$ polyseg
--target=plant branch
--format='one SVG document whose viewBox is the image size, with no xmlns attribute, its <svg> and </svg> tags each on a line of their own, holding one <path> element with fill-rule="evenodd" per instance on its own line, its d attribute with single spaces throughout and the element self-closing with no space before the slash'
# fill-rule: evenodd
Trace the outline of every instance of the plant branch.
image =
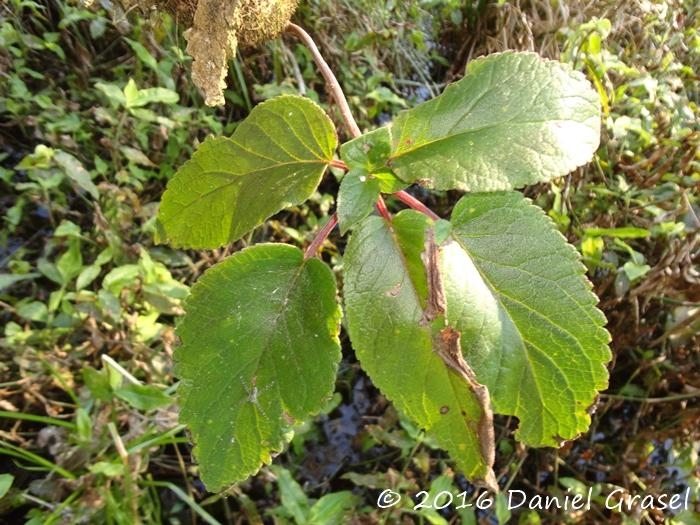
<svg viewBox="0 0 700 525">
<path fill-rule="evenodd" d="M 380 215 L 387 221 L 391 222 L 391 216 L 385 203 L 381 195 L 377 198 L 376 208 Z"/>
<path fill-rule="evenodd" d="M 441 218 L 439 216 L 417 199 L 405 191 L 401 190 L 393 194 L 395 196 L 410 207 L 414 209 L 423 213 L 429 217 L 434 220 L 438 220 Z"/>
<path fill-rule="evenodd" d="M 304 259 L 307 260 L 316 255 L 316 253 L 330 233 L 338 223 L 338 218 L 337 213 L 333 213 L 325 225 L 319 230 L 307 249 L 304 254 Z"/>
<path fill-rule="evenodd" d="M 349 169 L 346 163 L 341 160 L 337 160 L 335 159 L 330 162 L 330 166 L 341 169 L 347 172 Z"/>
<path fill-rule="evenodd" d="M 338 104 L 343 120 L 351 136 L 354 138 L 360 137 L 361 132 L 351 112 L 346 98 L 334 74 L 320 53 L 320 51 L 311 37 L 303 28 L 293 23 L 289 23 L 286 29 L 296 35 L 310 51 L 314 60 L 326 82 L 327 87 L 336 103 Z"/>
</svg>

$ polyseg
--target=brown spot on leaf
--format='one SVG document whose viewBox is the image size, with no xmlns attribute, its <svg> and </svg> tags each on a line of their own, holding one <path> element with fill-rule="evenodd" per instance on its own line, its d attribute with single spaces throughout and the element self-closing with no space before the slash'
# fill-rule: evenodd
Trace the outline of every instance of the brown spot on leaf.
<svg viewBox="0 0 700 525">
<path fill-rule="evenodd" d="M 398 296 L 400 292 L 402 287 L 402 284 L 403 283 L 399 282 L 384 294 L 389 297 L 396 297 Z"/>
<path fill-rule="evenodd" d="M 287 425 L 294 425 L 296 421 L 288 412 L 284 411 L 282 413 L 282 418 Z"/>
</svg>

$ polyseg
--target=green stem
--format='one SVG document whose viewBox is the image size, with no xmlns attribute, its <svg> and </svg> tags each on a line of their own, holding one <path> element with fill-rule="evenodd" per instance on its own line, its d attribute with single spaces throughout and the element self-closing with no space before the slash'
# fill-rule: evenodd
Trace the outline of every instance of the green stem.
<svg viewBox="0 0 700 525">
<path fill-rule="evenodd" d="M 74 430 L 76 426 L 75 424 L 71 422 L 49 417 L 19 412 L 0 411 L 0 418 L 12 419 L 30 421 L 41 423 L 47 425 L 58 426 Z"/>
<path fill-rule="evenodd" d="M 700 397 L 700 392 L 680 394 L 657 398 L 649 398 L 630 396 L 610 394 L 602 394 L 599 396 L 603 399 L 607 399 L 638 402 L 643 403 L 654 404 L 679 401 L 696 398 Z"/>
<path fill-rule="evenodd" d="M 179 487 L 173 483 L 161 481 L 152 481 L 151 480 L 142 482 L 142 485 L 169 489 L 182 501 L 198 514 L 205 522 L 211 525 L 221 525 L 219 521 L 217 520 L 207 512 L 192 498 Z"/>
<path fill-rule="evenodd" d="M 125 500 L 130 507 L 131 512 L 135 525 L 140 525 L 138 510 L 137 489 L 129 459 L 129 454 L 125 447 L 120 435 L 114 422 L 110 422 L 106 425 L 112 438 L 117 453 L 122 461 L 124 468 L 124 474 L 123 483 Z"/>
<path fill-rule="evenodd" d="M 118 149 L 118 144 L 120 143 L 122 131 L 127 119 L 127 112 L 125 108 L 117 124 L 113 137 L 113 141 L 110 142 L 110 148 L 112 155 L 113 168 L 116 174 L 121 170 L 122 166 Z"/>
<path fill-rule="evenodd" d="M 71 480 L 77 479 L 77 476 L 71 472 L 44 458 L 38 455 L 6 442 L 0 440 L 0 455 L 4 455 L 31 462 L 40 467 L 50 472 L 55 472 L 64 478 Z"/>
</svg>

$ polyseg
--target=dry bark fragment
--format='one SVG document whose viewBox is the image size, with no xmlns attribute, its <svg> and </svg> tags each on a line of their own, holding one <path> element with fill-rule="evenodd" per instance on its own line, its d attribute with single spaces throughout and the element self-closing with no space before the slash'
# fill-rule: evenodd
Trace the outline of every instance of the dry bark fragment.
<svg viewBox="0 0 700 525">
<path fill-rule="evenodd" d="M 187 41 L 187 52 L 193 57 L 192 74 L 193 83 L 203 92 L 206 105 L 215 106 L 224 105 L 224 92 L 228 70 L 228 61 L 235 58 L 238 46 L 252 46 L 276 37 L 285 29 L 298 5 L 298 0 L 155 0 L 155 4 L 159 9 L 173 14 L 178 23 L 191 26 L 185 34 Z M 154 2 L 146 0 L 121 0 L 120 3 L 126 11 L 136 8 L 143 12 L 149 12 Z"/>
</svg>

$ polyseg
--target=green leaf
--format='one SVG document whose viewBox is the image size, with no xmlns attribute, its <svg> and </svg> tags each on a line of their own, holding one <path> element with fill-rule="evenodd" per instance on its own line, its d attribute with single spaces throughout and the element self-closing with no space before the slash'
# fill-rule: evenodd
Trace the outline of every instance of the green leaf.
<svg viewBox="0 0 700 525">
<path fill-rule="evenodd" d="M 285 468 L 272 466 L 270 470 L 276 475 L 282 506 L 293 519 L 296 524 L 304 524 L 309 522 L 308 517 L 310 511 L 310 507 L 308 498 L 301 487 L 293 478 L 290 472 Z"/>
<path fill-rule="evenodd" d="M 599 97 L 582 74 L 559 62 L 546 60 L 533 53 L 506 52 L 471 61 L 465 78 L 448 86 L 443 94 L 412 109 L 400 113 L 391 125 L 392 145 L 389 165 L 398 177 L 407 182 L 422 181 L 438 189 L 458 189 L 475 192 L 511 189 L 565 175 L 575 168 L 589 161 L 599 144 L 600 113 Z"/>
<path fill-rule="evenodd" d="M 360 498 L 348 490 L 326 494 L 323 496 L 312 506 L 308 515 L 308 521 L 309 525 L 323 525 L 331 523 L 348 523 L 348 516 L 360 503 Z"/>
<path fill-rule="evenodd" d="M 134 264 L 128 264 L 113 268 L 104 278 L 102 282 L 102 288 L 109 291 L 115 295 L 118 296 L 123 289 L 135 285 L 140 274 L 140 269 L 138 265 Z"/>
<path fill-rule="evenodd" d="M 127 107 L 131 109 L 144 106 L 149 104 L 158 103 L 168 104 L 172 105 L 177 103 L 179 99 L 179 95 L 174 91 L 166 88 L 154 87 L 154 88 L 139 89 L 136 98 L 129 100 L 127 98 Z"/>
<path fill-rule="evenodd" d="M 460 333 L 464 356 L 479 380 L 489 388 L 495 413 L 517 416 L 521 421 L 515 438 L 531 446 L 559 446 L 562 440 L 572 439 L 589 428 L 590 420 L 587 410 L 594 402 L 598 392 L 607 386 L 608 374 L 605 366 L 611 358 L 608 333 L 603 327 L 606 317 L 595 307 L 597 300 L 584 274 L 585 270 L 575 249 L 569 245 L 544 213 L 516 192 L 465 195 L 457 204 L 452 214 L 453 240 L 442 247 L 441 260 L 449 321 Z"/>
<path fill-rule="evenodd" d="M 131 48 L 134 53 L 141 63 L 148 67 L 156 73 L 160 73 L 160 70 L 158 66 L 158 62 L 151 52 L 142 44 L 140 42 L 124 37 L 124 39 Z"/>
<path fill-rule="evenodd" d="M 37 270 L 43 275 L 57 284 L 62 285 L 67 284 L 64 279 L 61 273 L 56 266 L 43 257 L 42 257 L 37 260 Z"/>
<path fill-rule="evenodd" d="M 99 275 L 101 271 L 101 267 L 97 265 L 93 264 L 94 265 L 89 265 L 83 268 L 77 277 L 75 289 L 78 290 L 82 290 L 96 279 Z"/>
<path fill-rule="evenodd" d="M 371 213 L 380 193 L 380 186 L 379 181 L 364 171 L 358 170 L 350 170 L 342 179 L 338 193 L 338 216 L 341 234 L 344 234 L 357 223 Z"/>
<path fill-rule="evenodd" d="M 4 497 L 8 492 L 11 487 L 15 477 L 10 474 L 0 474 L 0 499 Z"/>
<path fill-rule="evenodd" d="M 125 468 L 123 463 L 119 463 L 115 462 L 100 461 L 89 466 L 89 471 L 94 474 L 101 474 L 107 477 L 111 478 L 123 476 Z"/>
<path fill-rule="evenodd" d="M 158 102 L 165 104 L 174 104 L 181 98 L 174 90 L 163 88 L 154 88 L 138 89 L 132 77 L 124 88 L 124 106 L 128 109 L 139 108 L 150 104 L 154 104 Z"/>
<path fill-rule="evenodd" d="M 495 495 L 495 512 L 499 525 L 508 524 L 511 517 L 511 514 L 508 502 L 504 493 L 500 492 Z"/>
<path fill-rule="evenodd" d="M 88 411 L 84 408 L 78 408 L 75 413 L 75 422 L 76 434 L 78 442 L 85 444 L 92 443 L 94 438 L 93 429 L 93 422 Z"/>
<path fill-rule="evenodd" d="M 119 149 L 120 151 L 129 162 L 143 167 L 156 167 L 156 165 L 149 159 L 147 155 L 140 150 L 129 146 L 121 146 Z"/>
<path fill-rule="evenodd" d="M 94 398 L 104 402 L 109 402 L 112 398 L 112 388 L 110 382 L 109 371 L 100 371 L 88 366 L 86 366 L 81 370 L 83 382 Z"/>
<path fill-rule="evenodd" d="M 205 141 L 169 183 L 160 206 L 157 240 L 178 247 L 215 248 L 236 240 L 269 217 L 284 208 L 305 201 L 315 190 L 336 149 L 337 139 L 333 125 L 322 109 L 310 100 L 295 96 L 281 96 L 258 105 L 236 129 L 231 138 L 211 138 Z"/>
<path fill-rule="evenodd" d="M 57 151 L 42 144 L 40 144 L 35 147 L 34 152 L 25 156 L 14 168 L 17 170 L 47 169 L 51 167 L 51 161 Z"/>
<path fill-rule="evenodd" d="M 126 99 L 124 93 L 124 91 L 114 84 L 105 83 L 101 82 L 96 82 L 95 87 L 104 93 L 111 102 L 113 106 L 117 107 L 126 105 Z"/>
<path fill-rule="evenodd" d="M 16 283 L 26 280 L 31 280 L 41 275 L 37 273 L 17 274 L 8 274 L 2 273 L 0 276 L 0 291 L 10 287 Z"/>
<path fill-rule="evenodd" d="M 153 385 L 144 385 L 129 383 L 121 387 L 114 389 L 114 394 L 119 398 L 126 402 L 130 405 L 139 410 L 147 411 L 152 410 L 169 405 L 173 402 L 172 398 L 166 394 L 159 388 Z"/>
<path fill-rule="evenodd" d="M 56 268 L 60 274 L 63 283 L 67 283 L 74 278 L 81 272 L 83 265 L 82 253 L 80 247 L 80 240 L 74 237 L 69 238 L 67 251 L 60 256 L 56 263 Z"/>
<path fill-rule="evenodd" d="M 623 266 L 623 270 L 630 282 L 633 282 L 647 274 L 651 269 L 650 265 L 644 264 L 638 264 L 633 261 L 627 261 Z"/>
<path fill-rule="evenodd" d="M 367 133 L 342 145 L 340 152 L 341 158 L 348 166 L 351 171 L 366 175 L 371 175 L 379 181 L 380 191 L 386 193 L 393 193 L 406 187 L 407 183 L 397 178 L 387 166 L 391 152 L 391 135 L 388 127 L 382 127 Z"/>
<path fill-rule="evenodd" d="M 27 320 L 33 321 L 46 322 L 48 319 L 48 309 L 45 303 L 38 301 L 30 301 L 30 302 L 18 304 L 16 308 L 16 314 L 21 317 Z"/>
<path fill-rule="evenodd" d="M 602 228 L 594 227 L 585 229 L 585 236 L 594 237 L 606 236 L 618 238 L 645 238 L 650 236 L 651 232 L 646 229 L 629 226 L 624 227 L 612 228 Z"/>
<path fill-rule="evenodd" d="M 63 220 L 56 228 L 54 231 L 54 237 L 69 237 L 82 238 L 81 230 L 79 226 L 72 222 L 67 220 Z"/>
<path fill-rule="evenodd" d="M 391 135 L 388 127 L 382 127 L 364 134 L 342 145 L 340 151 L 342 160 L 352 168 L 364 168 L 366 171 L 371 172 L 377 169 L 384 169 L 391 153 Z"/>
<path fill-rule="evenodd" d="M 340 353 L 338 337 L 340 316 L 334 276 L 330 269 L 318 259 L 304 260 L 301 250 L 291 246 L 279 244 L 260 244 L 237 253 L 207 271 L 192 288 L 185 306 L 186 314 L 176 329 L 183 345 L 175 351 L 176 373 L 180 378 L 181 420 L 189 426 L 196 444 L 195 453 L 200 465 L 202 479 L 211 491 L 219 490 L 254 473 L 285 445 L 294 423 L 320 411 L 332 394 Z"/>
<path fill-rule="evenodd" d="M 129 80 L 123 89 L 124 100 L 125 102 L 125 107 L 130 107 L 132 102 L 136 100 L 138 96 L 138 87 L 132 77 Z"/>
<path fill-rule="evenodd" d="M 55 152 L 53 159 L 57 165 L 64 169 L 66 175 L 82 189 L 89 193 L 92 198 L 97 200 L 99 196 L 99 191 L 91 179 L 89 173 L 84 167 L 80 161 L 73 156 L 60 150 Z"/>
<path fill-rule="evenodd" d="M 495 486 L 495 479 L 491 468 L 493 457 L 492 428 L 484 428 L 491 413 L 484 409 L 473 387 L 442 358 L 450 331 L 443 316 L 436 314 L 432 290 L 422 255 L 433 233 L 431 220 L 412 210 L 407 210 L 396 215 L 391 224 L 376 216 L 368 217 L 356 227 L 350 239 L 344 256 L 345 278 L 344 292 L 347 326 L 352 342 L 362 366 L 374 383 L 408 417 L 430 433 L 443 448 L 447 449 L 467 476 L 486 480 L 488 485 Z"/>
</svg>

